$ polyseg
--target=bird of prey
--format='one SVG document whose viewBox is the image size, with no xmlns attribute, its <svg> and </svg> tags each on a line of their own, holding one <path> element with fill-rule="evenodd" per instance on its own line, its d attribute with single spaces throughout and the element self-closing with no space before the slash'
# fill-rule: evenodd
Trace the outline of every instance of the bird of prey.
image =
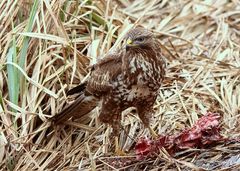
<svg viewBox="0 0 240 171">
<path fill-rule="evenodd" d="M 152 32 L 140 27 L 136 28 L 132 29 L 125 35 L 125 44 L 113 53 L 106 54 L 105 57 L 100 60 L 94 65 L 92 67 L 90 75 L 87 81 L 69 91 L 68 94 L 72 94 L 79 93 L 79 95 L 74 102 L 65 108 L 59 113 L 55 115 L 53 119 L 55 124 L 61 124 L 70 118 L 75 119 L 79 118 L 93 110 L 96 106 L 100 106 L 100 121 L 113 127 L 113 133 L 115 137 L 115 149 L 117 153 L 121 151 L 118 144 L 118 137 L 120 128 L 121 112 L 130 107 L 135 107 L 140 118 L 146 128 L 149 128 L 151 134 L 155 136 L 157 135 L 149 125 L 149 120 L 153 111 L 153 105 L 159 93 L 159 89 L 165 76 L 166 64 L 161 51 L 159 42 Z"/>
</svg>

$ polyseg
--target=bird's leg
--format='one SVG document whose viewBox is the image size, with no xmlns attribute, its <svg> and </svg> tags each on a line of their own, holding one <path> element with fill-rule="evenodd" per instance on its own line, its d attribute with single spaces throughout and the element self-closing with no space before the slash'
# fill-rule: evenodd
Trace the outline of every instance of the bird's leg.
<svg viewBox="0 0 240 171">
<path fill-rule="evenodd" d="M 149 118 L 151 117 L 152 109 L 152 104 L 142 104 L 138 106 L 137 105 L 137 110 L 139 117 L 143 123 L 146 129 L 147 128 L 148 128 L 152 137 L 155 139 L 158 137 L 158 134 L 154 131 L 152 127 L 150 127 L 150 123 Z"/>
<path fill-rule="evenodd" d="M 126 155 L 123 150 L 121 150 L 119 143 L 119 135 L 120 125 L 119 116 L 117 115 L 113 115 L 113 125 L 112 125 L 114 137 L 115 137 L 115 154 L 118 156 L 122 156 Z"/>
<path fill-rule="evenodd" d="M 118 136 L 115 136 L 115 154 L 118 156 L 124 156 L 127 154 L 122 150 L 121 149 L 119 145 L 119 140 Z"/>
</svg>

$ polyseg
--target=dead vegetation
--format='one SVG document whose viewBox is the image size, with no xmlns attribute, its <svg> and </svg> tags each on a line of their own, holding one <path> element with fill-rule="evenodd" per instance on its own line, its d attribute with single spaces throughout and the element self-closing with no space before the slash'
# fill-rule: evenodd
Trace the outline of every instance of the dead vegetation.
<svg viewBox="0 0 240 171">
<path fill-rule="evenodd" d="M 172 157 L 162 149 L 158 157 L 140 161 L 135 159 L 133 149 L 138 138 L 149 135 L 136 115 L 127 112 L 123 117 L 122 122 L 123 127 L 120 138 L 122 148 L 130 155 L 126 157 L 112 157 L 112 144 L 111 129 L 99 122 L 97 110 L 93 111 L 90 117 L 81 119 L 77 122 L 67 122 L 67 126 L 52 130 L 48 128 L 50 124 L 49 119 L 59 111 L 68 100 L 65 91 L 82 81 L 87 73 L 89 64 L 94 63 L 98 57 L 119 46 L 124 35 L 128 30 L 138 24 L 154 31 L 161 41 L 168 64 L 167 77 L 162 87 L 161 92 L 155 106 L 155 114 L 152 121 L 153 128 L 160 134 L 171 134 L 193 125 L 197 119 L 208 111 L 220 113 L 221 119 L 222 137 L 235 138 L 239 137 L 240 89 L 240 0 L 207 0 L 203 1 L 175 0 L 171 1 L 161 0 L 143 0 L 135 1 L 129 0 L 101 1 L 86 0 L 60 1 L 54 0 L 50 1 L 2 0 L 0 4 L 0 144 L 0 170 L 114 170 L 117 162 L 121 160 L 118 169 L 152 170 L 199 170 L 236 169 L 240 166 L 239 157 L 239 143 L 225 143 L 206 149 L 189 149 Z M 123 166 L 121 158 L 125 158 L 129 164 Z"/>
</svg>

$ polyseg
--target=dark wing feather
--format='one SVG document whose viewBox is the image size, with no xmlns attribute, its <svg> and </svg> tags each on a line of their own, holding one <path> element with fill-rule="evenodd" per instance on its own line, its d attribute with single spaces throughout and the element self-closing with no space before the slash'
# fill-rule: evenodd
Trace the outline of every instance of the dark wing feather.
<svg viewBox="0 0 240 171">
<path fill-rule="evenodd" d="M 122 64 L 122 57 L 120 53 L 115 53 L 117 54 L 113 54 L 109 55 L 101 60 L 96 64 L 93 67 L 93 69 L 87 84 L 86 90 L 90 93 L 96 96 L 100 96 L 105 93 L 112 89 L 112 83 L 121 72 Z"/>
<path fill-rule="evenodd" d="M 68 91 L 67 92 L 67 96 L 75 94 L 80 93 L 84 91 L 86 87 L 86 83 L 81 83 L 81 84 L 73 88 Z"/>
</svg>

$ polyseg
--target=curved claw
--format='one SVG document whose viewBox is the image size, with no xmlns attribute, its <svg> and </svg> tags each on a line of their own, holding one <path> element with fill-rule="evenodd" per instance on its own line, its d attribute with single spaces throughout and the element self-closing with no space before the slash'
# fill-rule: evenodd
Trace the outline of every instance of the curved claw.
<svg viewBox="0 0 240 171">
<path fill-rule="evenodd" d="M 126 154 L 123 150 L 119 149 L 116 149 L 115 152 L 116 156 L 126 156 Z"/>
<path fill-rule="evenodd" d="M 115 138 L 115 154 L 118 156 L 126 156 L 126 153 L 122 150 L 120 149 L 119 144 L 119 140 L 117 136 Z"/>
</svg>

